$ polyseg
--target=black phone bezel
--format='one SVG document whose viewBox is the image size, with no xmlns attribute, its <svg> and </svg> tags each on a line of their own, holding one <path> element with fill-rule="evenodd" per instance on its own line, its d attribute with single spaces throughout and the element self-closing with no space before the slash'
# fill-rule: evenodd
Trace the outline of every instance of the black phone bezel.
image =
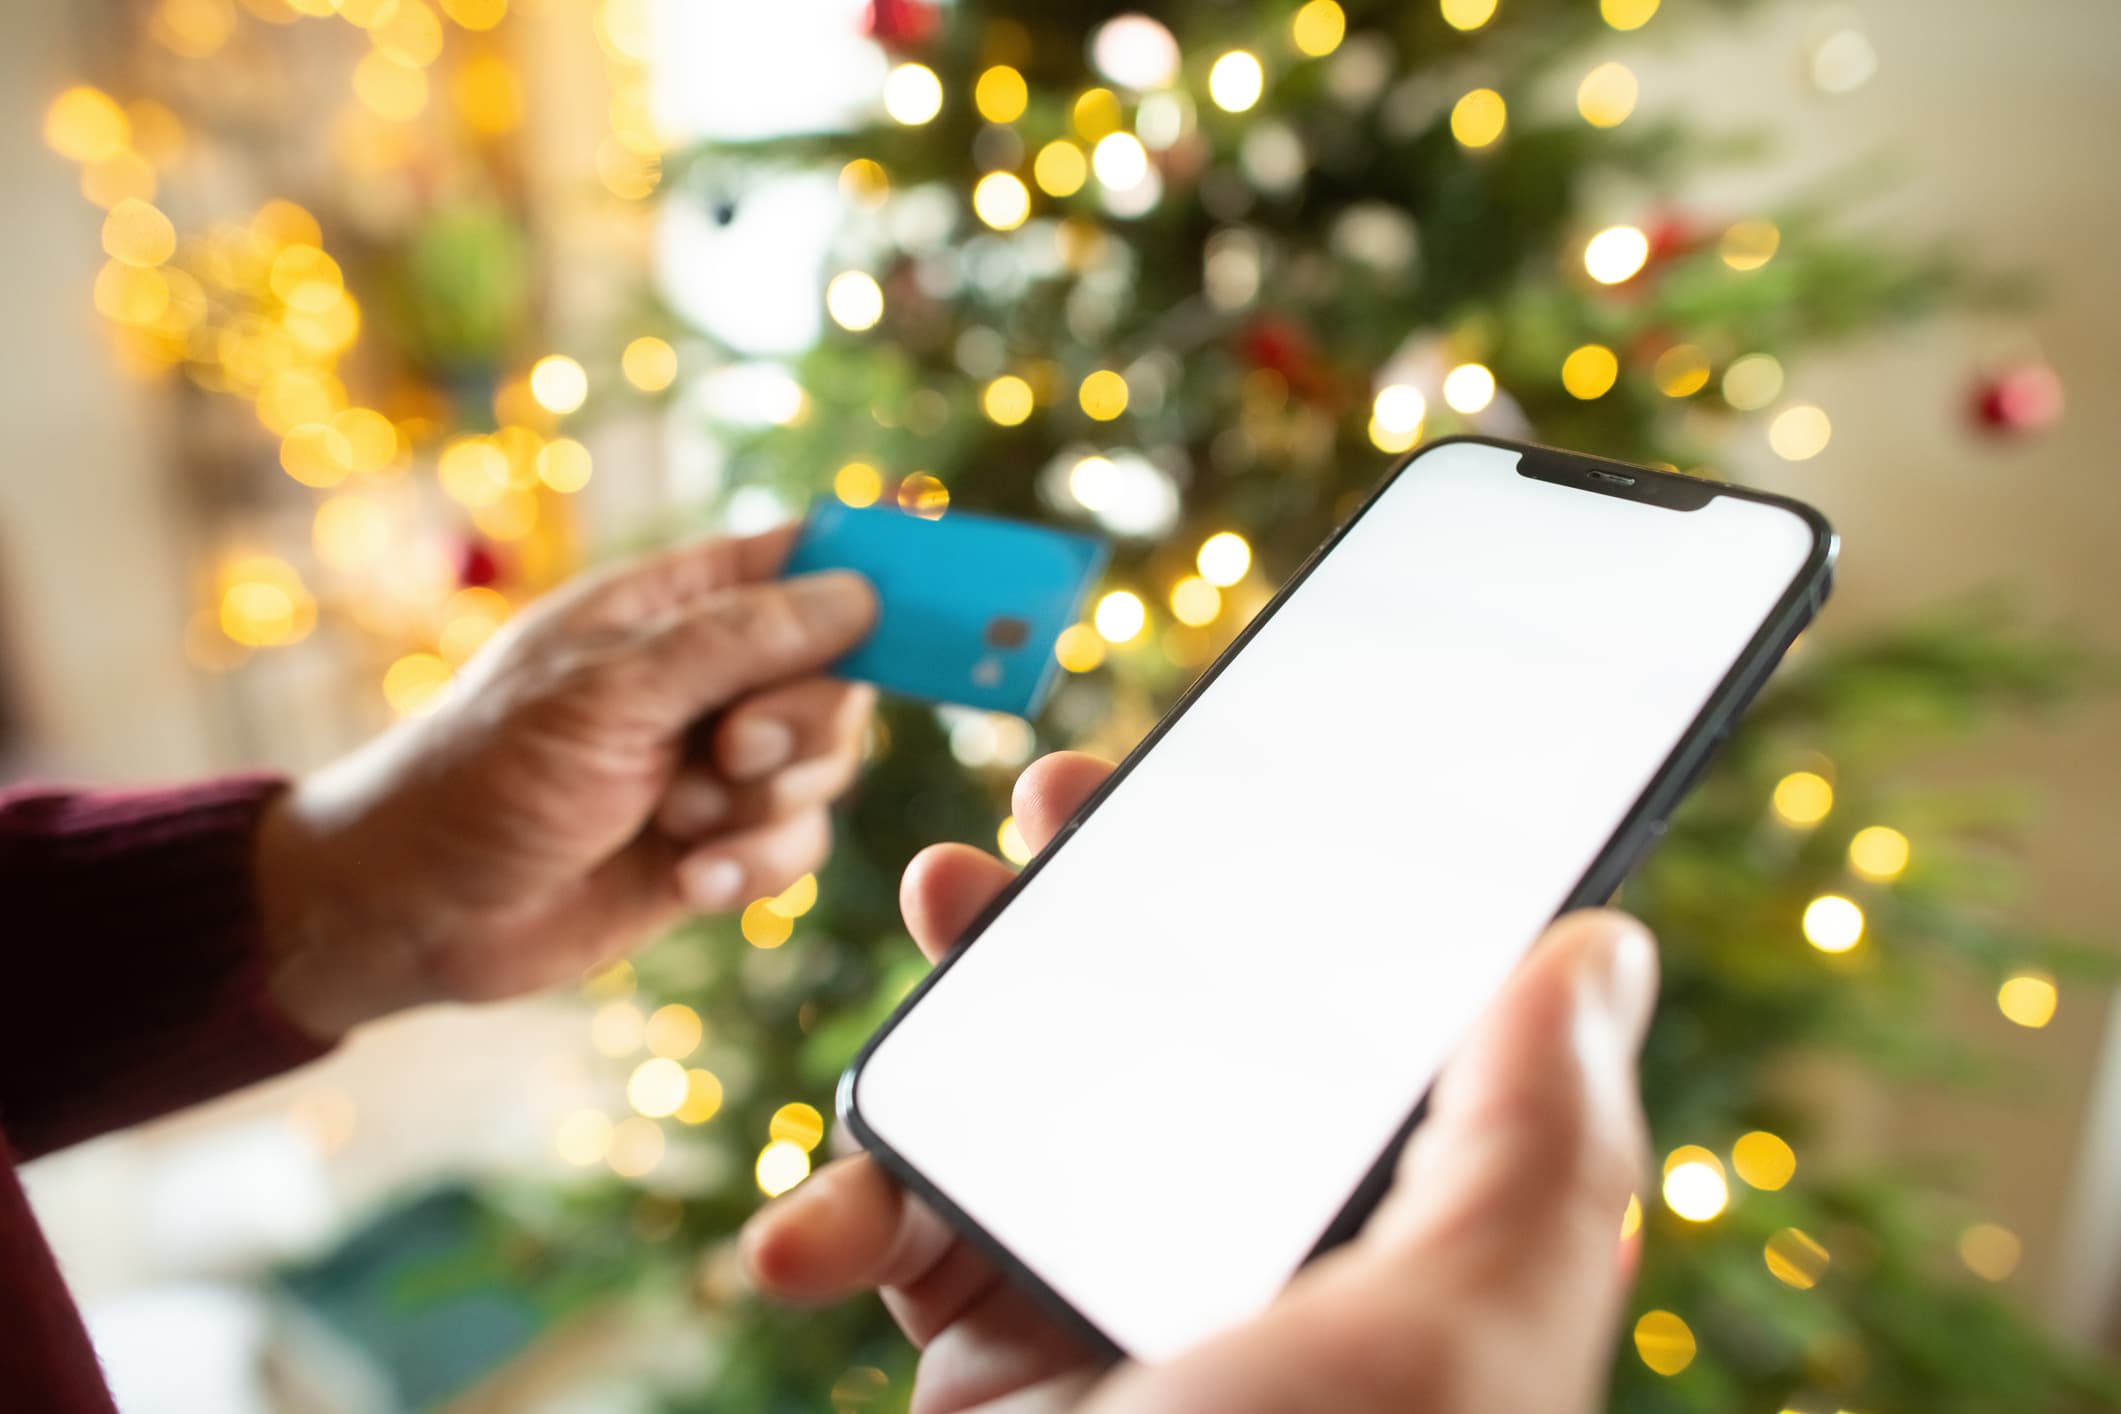
<svg viewBox="0 0 2121 1414">
<path fill-rule="evenodd" d="M 1424 443 L 1389 469 L 1356 509 L 1305 561 L 1213 663 L 1209 665 L 1015 880 L 969 925 L 956 947 L 906 996 L 856 1054 L 839 1081 L 835 1106 L 852 1135 L 905 1187 L 932 1208 L 1096 1351 L 1112 1361 L 1129 1353 L 969 1215 L 868 1125 L 859 1111 L 860 1075 L 879 1045 L 1160 740 L 1394 483 L 1426 454 L 1456 443 L 1473 443 L 1519 453 L 1518 475 L 1687 513 L 1723 495 L 1776 506 L 1796 514 L 1812 531 L 1813 544 L 1802 567 L 1573 889 L 1557 914 L 1606 901 L 1658 837 L 1739 717 L 1829 594 L 1839 538 L 1820 511 L 1793 498 L 1559 449 L 1469 434 Z M 1307 1255 L 1305 1264 L 1355 1236 L 1390 1186 L 1398 1156 L 1428 1108 L 1426 1092 Z"/>
</svg>

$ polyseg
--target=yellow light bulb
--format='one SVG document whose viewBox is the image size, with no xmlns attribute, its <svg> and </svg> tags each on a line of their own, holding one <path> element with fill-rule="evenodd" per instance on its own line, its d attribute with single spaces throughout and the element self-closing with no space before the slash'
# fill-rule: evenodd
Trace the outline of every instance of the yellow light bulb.
<svg viewBox="0 0 2121 1414">
<path fill-rule="evenodd" d="M 1780 456 L 1789 461 L 1808 461 L 1824 450 L 1831 439 L 1831 421 L 1823 410 L 1813 405 L 1797 403 L 1777 415 L 1770 425 L 1768 435 L 1770 446 Z"/>
<path fill-rule="evenodd" d="M 1491 371 L 1479 363 L 1467 363 L 1454 368 L 1445 378 L 1442 389 L 1444 400 L 1455 411 L 1467 415 L 1480 412 L 1492 402 L 1496 391 L 1496 381 Z"/>
<path fill-rule="evenodd" d="M 946 512 L 950 501 L 950 494 L 946 485 L 933 474 L 917 472 L 901 480 L 895 498 L 902 510 L 925 519 L 933 520 L 941 518 Z"/>
<path fill-rule="evenodd" d="M 1018 427 L 1032 415 L 1035 401 L 1033 390 L 1027 380 L 1015 375 L 1003 375 L 990 382 L 982 392 L 982 408 L 990 420 L 1004 427 Z"/>
<path fill-rule="evenodd" d="M 1342 43 L 1346 30 L 1346 13 L 1335 0 L 1309 0 L 1298 9 L 1291 22 L 1291 40 L 1301 53 L 1314 58 L 1329 55 Z"/>
<path fill-rule="evenodd" d="M 887 170 L 879 163 L 871 159 L 857 158 L 846 163 L 839 174 L 838 185 L 842 196 L 852 204 L 870 208 L 880 206 L 889 194 L 890 184 Z"/>
<path fill-rule="evenodd" d="M 1231 530 L 1213 534 L 1204 540 L 1196 556 L 1196 566 L 1202 578 L 1211 586 L 1226 588 L 1234 585 L 1244 578 L 1252 563 L 1252 550 L 1245 538 Z"/>
<path fill-rule="evenodd" d="M 1136 639 L 1146 626 L 1146 609 L 1139 597 L 1129 591 L 1117 590 L 1105 594 L 1097 604 L 1093 617 L 1097 631 L 1106 641 L 1121 646 Z"/>
<path fill-rule="evenodd" d="M 997 846 L 1004 859 L 1013 864 L 1020 866 L 1028 863 L 1034 855 L 1014 816 L 1004 817 L 997 831 Z"/>
<path fill-rule="evenodd" d="M 1736 410 L 1753 411 L 1766 407 L 1780 395 L 1785 379 L 1779 360 L 1763 352 L 1744 356 L 1734 361 L 1726 370 L 1721 387 L 1726 402 Z"/>
<path fill-rule="evenodd" d="M 746 906 L 740 917 L 740 933 L 753 947 L 765 950 L 772 950 L 785 944 L 793 934 L 793 920 L 772 908 L 772 899 L 759 899 Z"/>
<path fill-rule="evenodd" d="M 1575 398 L 1588 401 L 1601 397 L 1616 384 L 1619 366 L 1617 357 L 1610 348 L 1597 344 L 1586 344 L 1572 351 L 1563 364 L 1562 379 L 1565 390 Z"/>
<path fill-rule="evenodd" d="M 141 269 L 157 267 L 167 262 L 176 251 L 176 233 L 170 218 L 149 202 L 135 198 L 119 200 L 109 211 L 102 226 L 102 247 L 113 260 Z"/>
<path fill-rule="evenodd" d="M 822 1114 L 814 1107 L 806 1103 L 796 1102 L 781 1106 L 769 1121 L 769 1135 L 773 1140 L 792 1143 L 807 1153 L 816 1149 L 824 1138 L 825 1124 Z"/>
<path fill-rule="evenodd" d="M 818 882 L 815 873 L 805 873 L 777 895 L 766 901 L 769 909 L 791 919 L 797 919 L 808 913 L 816 904 L 819 894 Z"/>
<path fill-rule="evenodd" d="M 1086 91 L 1077 98 L 1071 110 L 1071 119 L 1078 134 L 1086 141 L 1095 143 L 1120 129 L 1123 122 L 1123 111 L 1117 97 L 1108 89 L 1097 87 Z"/>
<path fill-rule="evenodd" d="M 386 672 L 383 683 L 384 696 L 393 710 L 402 716 L 410 716 L 432 710 L 453 675 L 451 666 L 436 654 L 414 653 L 399 658 Z"/>
<path fill-rule="evenodd" d="M 1079 390 L 1079 403 L 1085 414 L 1097 421 L 1112 421 L 1125 413 L 1129 400 L 1129 390 L 1125 378 L 1115 370 L 1096 370 L 1084 378 Z"/>
<path fill-rule="evenodd" d="M 1444 19 L 1452 28 L 1462 31 L 1471 31 L 1486 25 L 1497 11 L 1497 0 L 1441 0 L 1441 12 Z"/>
<path fill-rule="evenodd" d="M 1092 625 L 1078 623 L 1069 626 L 1056 638 L 1055 658 L 1063 669 L 1071 673 L 1086 673 L 1094 670 L 1102 664 L 1106 655 L 1104 640 Z"/>
<path fill-rule="evenodd" d="M 1649 247 L 1647 238 L 1641 230 L 1630 226 L 1616 226 L 1602 231 L 1591 238 L 1585 247 L 1584 262 L 1587 273 L 1597 282 L 1610 285 L 1622 283 L 1637 274 L 1647 262 Z"/>
<path fill-rule="evenodd" d="M 1652 18 L 1659 8 L 1660 0 L 1601 0 L 1601 15 L 1612 28 L 1622 31 L 1638 29 Z"/>
<path fill-rule="evenodd" d="M 1663 1195 L 1667 1207 L 1677 1215 L 1691 1222 L 1707 1222 L 1720 1215 L 1728 1204 L 1729 1193 L 1722 1163 L 1713 1152 L 1699 1146 L 1682 1146 L 1667 1157 L 1663 1182 Z"/>
<path fill-rule="evenodd" d="M 559 438 L 540 448 L 536 455 L 534 465 L 539 480 L 553 491 L 563 494 L 573 494 L 587 485 L 593 473 L 592 456 L 582 443 L 570 438 Z"/>
<path fill-rule="evenodd" d="M 810 1174 L 810 1155 L 800 1146 L 786 1140 L 775 1139 L 761 1151 L 755 1167 L 755 1175 L 758 1186 L 768 1197 L 777 1197 L 798 1185 Z"/>
<path fill-rule="evenodd" d="M 587 375 L 581 364 L 571 357 L 555 354 L 539 359 L 530 372 L 530 388 L 532 396 L 539 405 L 552 413 L 564 415 L 578 410 L 586 400 L 588 389 Z"/>
<path fill-rule="evenodd" d="M 1669 1311 L 1653 1310 L 1643 1314 L 1634 1326 L 1633 1339 L 1638 1355 L 1645 1365 L 1660 1375 L 1673 1376 L 1685 1370 L 1695 1359 L 1697 1343 L 1691 1329 L 1683 1319 Z"/>
<path fill-rule="evenodd" d="M 1808 827 L 1817 824 L 1830 813 L 1833 803 L 1833 788 L 1823 776 L 1811 771 L 1798 771 L 1784 776 L 1775 786 L 1771 800 L 1772 810 L 1783 823 L 1798 827 Z"/>
<path fill-rule="evenodd" d="M 705 1033 L 704 1023 L 695 1009 L 680 1003 L 671 1003 L 659 1008 L 647 1019 L 644 1034 L 647 1047 L 654 1055 L 675 1061 L 685 1059 L 701 1044 Z"/>
<path fill-rule="evenodd" d="M 46 109 L 43 133 L 47 145 L 59 155 L 84 164 L 108 160 L 123 151 L 131 140 L 131 126 L 125 112 L 109 95 L 94 87 L 76 86 L 61 92 Z"/>
<path fill-rule="evenodd" d="M 2016 1269 L 2022 1257 L 2022 1244 L 2015 1232 L 1994 1223 L 1978 1223 L 1969 1227 L 1961 1234 L 1958 1244 L 1958 1252 L 1965 1265 L 1977 1275 L 1990 1282 L 2000 1282 L 2007 1279 Z"/>
<path fill-rule="evenodd" d="M 1813 900 L 1804 911 L 1802 927 L 1805 937 L 1815 948 L 1828 953 L 1845 953 L 1857 945 L 1863 933 L 1864 919 L 1860 908 L 1853 901 L 1838 895 L 1823 895 Z"/>
<path fill-rule="evenodd" d="M 623 351 L 621 361 L 622 373 L 631 385 L 644 392 L 659 392 L 669 387 L 678 374 L 678 359 L 675 349 L 666 341 L 656 336 L 642 336 L 631 341 Z"/>
<path fill-rule="evenodd" d="M 1737 222 L 1727 229 L 1720 243 L 1720 257 L 1733 270 L 1746 272 L 1758 269 L 1767 264 L 1779 248 L 1781 235 L 1774 223 L 1762 219 Z"/>
<path fill-rule="evenodd" d="M 872 505 L 882 496 L 883 478 L 875 466 L 856 460 L 841 467 L 834 477 L 834 494 L 845 504 L 858 508 Z"/>
<path fill-rule="evenodd" d="M 1130 191 L 1139 186 L 1149 175 L 1150 163 L 1146 148 L 1134 134 L 1123 132 L 1113 132 L 1098 140 L 1091 157 L 1091 165 L 1102 185 L 1113 191 Z"/>
<path fill-rule="evenodd" d="M 2052 975 L 2036 968 L 2014 973 L 2000 985 L 1997 995 L 1997 1004 L 2003 1015 L 2013 1023 L 2029 1029 L 2043 1029 L 2052 1019 L 2058 1007 L 2058 992 Z"/>
<path fill-rule="evenodd" d="M 1391 434 L 1411 436 L 1418 431 L 1426 414 L 1426 399 L 1419 389 L 1407 384 L 1393 384 L 1378 390 L 1373 403 L 1373 417 L 1378 426 Z"/>
<path fill-rule="evenodd" d="M 1652 377 L 1661 392 L 1670 398 L 1690 397 L 1708 384 L 1711 368 L 1706 354 L 1696 345 L 1682 343 L 1674 346 L 1660 355 L 1653 366 Z"/>
<path fill-rule="evenodd" d="M 1259 102 L 1264 90 L 1264 71 L 1257 57 L 1245 50 L 1233 50 L 1222 55 L 1211 68 L 1209 79 L 1210 96 L 1217 106 L 1228 112 L 1235 113 L 1247 111 Z"/>
<path fill-rule="evenodd" d="M 1187 576 L 1176 583 L 1170 592 L 1169 601 L 1173 615 L 1181 623 L 1196 627 L 1203 626 L 1216 619 L 1221 607 L 1221 594 L 1214 584 L 1199 576 Z"/>
<path fill-rule="evenodd" d="M 991 123 L 1008 124 L 1022 116 L 1028 105 L 1028 87 L 1021 73 L 1008 65 L 998 65 L 984 71 L 975 84 L 974 97 L 975 106 L 981 116 Z"/>
<path fill-rule="evenodd" d="M 972 199 L 974 211 L 985 224 L 997 230 L 1005 231 L 1012 230 L 1023 224 L 1030 212 L 1030 194 L 1024 183 L 1011 172 L 995 171 L 984 175 L 975 186 Z"/>
<path fill-rule="evenodd" d="M 1818 1283 L 1830 1263 L 1829 1251 L 1816 1239 L 1799 1229 L 1792 1227 L 1782 1229 L 1769 1238 L 1763 1249 L 1765 1263 L 1770 1273 L 1786 1285 L 1801 1290 L 1810 1289 Z"/>
<path fill-rule="evenodd" d="M 673 1116 L 683 1124 L 696 1125 L 708 1122 L 720 1109 L 724 1099 L 724 1089 L 718 1077 L 706 1069 L 695 1067 L 687 1070 L 687 1091 L 685 1099 Z"/>
<path fill-rule="evenodd" d="M 826 292 L 827 311 L 833 321 L 851 332 L 861 332 L 871 329 L 881 320 L 884 310 L 884 297 L 878 282 L 865 272 L 849 270 L 836 275 L 828 284 Z"/>
<path fill-rule="evenodd" d="M 1639 84 L 1633 71 L 1620 62 L 1607 62 L 1592 69 L 1579 84 L 1577 98 L 1578 110 L 1585 121 L 1596 127 L 1607 128 L 1617 126 L 1631 116 L 1638 102 Z"/>
<path fill-rule="evenodd" d="M 1848 855 L 1852 869 L 1865 878 L 1885 883 L 1896 878 L 1905 870 L 1911 855 L 1911 848 L 1906 836 L 1896 829 L 1882 825 L 1865 827 L 1850 840 Z"/>
<path fill-rule="evenodd" d="M 1493 89 L 1481 88 L 1466 93 L 1453 106 L 1450 117 L 1450 128 L 1455 139 L 1465 147 L 1478 149 L 1490 146 L 1502 136 L 1507 124 L 1507 106 L 1501 95 Z"/>
<path fill-rule="evenodd" d="M 933 120 L 941 110 L 943 95 L 941 83 L 934 71 L 923 65 L 911 62 L 898 64 L 888 72 L 883 92 L 883 102 L 886 112 L 894 120 L 906 126 L 923 125 Z"/>
<path fill-rule="evenodd" d="M 1740 1137 L 1733 1146 L 1733 1167 L 1739 1178 L 1755 1189 L 1766 1191 L 1779 1191 L 1793 1178 L 1796 1168 L 1796 1156 L 1788 1144 L 1778 1136 L 1766 1131 L 1752 1131 Z"/>
<path fill-rule="evenodd" d="M 1033 165 L 1034 180 L 1041 190 L 1054 197 L 1068 197 L 1081 189 L 1088 177 L 1089 163 L 1081 148 L 1064 138 L 1047 143 L 1039 150 Z"/>
<path fill-rule="evenodd" d="M 628 1103 L 639 1113 L 652 1119 L 673 1115 L 683 1102 L 688 1088 L 688 1080 L 684 1068 L 674 1059 L 659 1056 L 638 1064 L 628 1079 L 627 1088 Z"/>
</svg>

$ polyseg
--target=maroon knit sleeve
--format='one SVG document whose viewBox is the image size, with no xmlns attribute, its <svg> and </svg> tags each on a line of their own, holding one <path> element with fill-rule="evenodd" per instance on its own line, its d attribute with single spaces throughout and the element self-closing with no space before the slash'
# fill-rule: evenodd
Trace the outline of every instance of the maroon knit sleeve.
<svg viewBox="0 0 2121 1414">
<path fill-rule="evenodd" d="M 239 777 L 172 790 L 132 793 L 76 793 L 36 790 L 0 795 L 0 1117 L 19 1157 L 27 1158 L 212 1097 L 313 1058 L 328 1049 L 281 1016 L 267 996 L 253 882 L 253 845 L 260 814 L 284 784 L 268 777 Z"/>
</svg>

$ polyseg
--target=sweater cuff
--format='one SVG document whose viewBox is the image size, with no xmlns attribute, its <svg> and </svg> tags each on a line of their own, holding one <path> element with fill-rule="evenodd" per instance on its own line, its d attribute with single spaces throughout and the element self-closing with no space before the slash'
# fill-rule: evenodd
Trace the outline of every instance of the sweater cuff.
<svg viewBox="0 0 2121 1414">
<path fill-rule="evenodd" d="M 165 791 L 79 794 L 43 793 L 0 798 L 0 890 L 21 929 L 0 949 L 20 986 L 14 1003 L 0 1003 L 10 1034 L 0 1040 L 0 1110 L 19 1149 L 40 1153 L 202 1101 L 315 1058 L 331 1046 L 299 1030 L 272 1001 L 253 866 L 258 821 L 286 783 L 275 776 L 242 776 Z"/>
</svg>

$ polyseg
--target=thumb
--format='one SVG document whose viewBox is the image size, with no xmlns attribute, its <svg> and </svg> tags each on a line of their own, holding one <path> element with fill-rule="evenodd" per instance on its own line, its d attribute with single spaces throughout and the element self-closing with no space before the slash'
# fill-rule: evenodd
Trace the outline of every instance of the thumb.
<svg viewBox="0 0 2121 1414">
<path fill-rule="evenodd" d="M 754 690 L 820 670 L 855 647 L 873 627 L 879 609 L 875 592 L 866 580 L 848 571 L 831 571 L 783 580 L 730 586 L 702 597 L 675 619 L 646 636 L 628 656 L 653 690 L 688 717 L 726 704 Z"/>
<path fill-rule="evenodd" d="M 1647 1140 L 1636 1087 L 1635 1060 L 1654 1007 L 1657 968 L 1654 942 L 1638 922 L 1615 911 L 1574 913 L 1553 925 L 1468 1038 L 1436 1089 L 1429 1117 L 1405 1155 L 1394 1191 L 1363 1240 L 1388 1261 L 1412 1252 L 1414 1267 L 1442 1265 L 1491 1292 L 1520 1287 L 1564 1308 L 1603 1309 L 1618 1292 L 1616 1252 L 1623 1213 L 1643 1178 Z"/>
</svg>

